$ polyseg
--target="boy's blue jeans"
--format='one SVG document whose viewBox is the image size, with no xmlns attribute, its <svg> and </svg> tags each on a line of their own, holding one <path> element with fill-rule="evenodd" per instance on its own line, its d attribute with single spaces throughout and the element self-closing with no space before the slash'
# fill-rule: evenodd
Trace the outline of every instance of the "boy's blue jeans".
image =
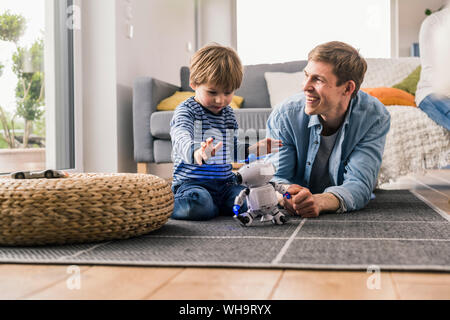
<svg viewBox="0 0 450 320">
<path fill-rule="evenodd" d="M 450 98 L 439 98 L 432 94 L 426 96 L 419 105 L 419 108 L 423 111 L 433 120 L 438 124 L 442 126 L 448 130 L 450 130 Z"/>
<path fill-rule="evenodd" d="M 172 187 L 174 194 L 175 201 L 174 206 L 174 211 L 171 217 L 174 219 L 185 220 L 208 220 L 221 215 L 233 216 L 232 208 L 236 197 L 246 187 L 236 184 L 235 179 L 229 180 L 191 180 Z M 240 212 L 247 211 L 246 203 L 244 202 Z"/>
</svg>

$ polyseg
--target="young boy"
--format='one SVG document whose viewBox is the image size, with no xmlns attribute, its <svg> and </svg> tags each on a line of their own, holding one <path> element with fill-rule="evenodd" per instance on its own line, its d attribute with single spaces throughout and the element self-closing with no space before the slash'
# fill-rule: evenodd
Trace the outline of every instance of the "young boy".
<svg viewBox="0 0 450 320">
<path fill-rule="evenodd" d="M 244 159 L 246 154 L 269 148 L 275 152 L 281 146 L 281 142 L 277 140 L 265 139 L 248 148 L 244 144 L 237 141 L 237 134 L 238 126 L 233 110 L 229 105 L 234 95 L 234 91 L 240 87 L 243 75 L 243 67 L 237 54 L 233 49 L 217 45 L 208 45 L 195 53 L 191 60 L 190 71 L 190 85 L 195 91 L 195 96 L 188 99 L 177 107 L 171 122 L 172 158 L 174 165 L 172 190 L 175 196 L 174 211 L 171 218 L 189 220 L 209 220 L 221 214 L 231 215 L 235 199 L 243 187 L 236 184 L 231 162 L 237 160 L 237 153 Z M 245 203 L 241 210 L 247 211 Z"/>
</svg>

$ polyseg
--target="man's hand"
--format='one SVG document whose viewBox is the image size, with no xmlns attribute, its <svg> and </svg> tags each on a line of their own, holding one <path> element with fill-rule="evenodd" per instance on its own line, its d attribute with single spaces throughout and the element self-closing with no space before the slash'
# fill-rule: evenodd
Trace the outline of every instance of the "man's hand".
<svg viewBox="0 0 450 320">
<path fill-rule="evenodd" d="M 213 142 L 214 139 L 211 137 L 206 140 L 206 141 L 201 143 L 201 148 L 197 149 L 194 153 L 194 160 L 196 164 L 201 165 L 203 164 L 203 161 L 207 161 L 210 157 L 214 156 L 219 149 L 222 148 L 223 144 L 222 142 L 217 143 L 214 147 Z"/>
<path fill-rule="evenodd" d="M 282 147 L 282 142 L 281 140 L 277 140 L 270 138 L 266 138 L 264 139 L 259 141 L 255 144 L 249 147 L 249 153 L 252 153 L 259 157 L 267 154 L 279 152 L 279 148 Z"/>
<path fill-rule="evenodd" d="M 334 194 L 330 193 L 326 193 L 316 194 L 312 195 L 309 189 L 293 184 L 288 188 L 287 192 L 291 195 L 291 200 L 284 198 L 284 206 L 290 213 L 294 215 L 298 215 L 304 218 L 309 218 L 318 217 L 320 213 L 325 211 L 336 212 L 339 208 L 340 204 L 338 198 Z"/>
<path fill-rule="evenodd" d="M 318 203 L 315 198 L 315 195 L 312 195 L 309 189 L 293 184 L 288 188 L 287 192 L 291 195 L 291 199 L 284 199 L 284 206 L 290 213 L 294 215 L 298 215 L 304 218 L 310 218 L 319 216 L 320 210 Z"/>
</svg>

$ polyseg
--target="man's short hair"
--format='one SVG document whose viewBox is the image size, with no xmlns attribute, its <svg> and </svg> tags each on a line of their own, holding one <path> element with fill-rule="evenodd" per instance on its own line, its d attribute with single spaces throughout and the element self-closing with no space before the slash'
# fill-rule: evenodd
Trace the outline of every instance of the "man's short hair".
<svg viewBox="0 0 450 320">
<path fill-rule="evenodd" d="M 364 79 L 367 68 L 367 64 L 364 58 L 360 55 L 358 50 L 345 43 L 337 41 L 333 41 L 316 46 L 308 55 L 308 60 L 325 62 L 333 65 L 333 72 L 337 78 L 337 87 L 350 80 L 355 81 L 356 87 L 352 95 L 352 99 L 356 95 Z"/>
<path fill-rule="evenodd" d="M 218 44 L 211 44 L 202 48 L 195 53 L 191 59 L 190 70 L 190 82 L 197 85 L 206 84 L 211 84 L 228 91 L 233 91 L 239 88 L 241 84 L 243 76 L 243 68 L 240 60 L 235 50 L 229 47 L 222 46 Z"/>
</svg>

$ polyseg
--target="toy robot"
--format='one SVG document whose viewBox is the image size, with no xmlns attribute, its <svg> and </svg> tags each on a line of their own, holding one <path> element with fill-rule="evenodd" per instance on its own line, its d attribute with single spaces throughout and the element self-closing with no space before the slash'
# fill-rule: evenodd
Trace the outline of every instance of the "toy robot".
<svg viewBox="0 0 450 320">
<path fill-rule="evenodd" d="M 290 199 L 290 195 L 287 191 L 287 187 L 274 182 L 270 182 L 275 172 L 275 167 L 270 163 L 265 163 L 256 161 L 243 166 L 237 173 L 237 182 L 247 187 L 246 189 L 242 190 L 235 200 L 233 211 L 235 215 L 234 218 L 238 220 L 243 226 L 248 226 L 252 224 L 253 220 L 261 216 L 261 222 L 273 221 L 271 222 L 278 225 L 284 224 L 287 220 L 284 214 L 280 212 L 277 206 L 278 202 L 276 194 L 276 191 L 280 192 L 285 198 Z M 239 211 L 246 197 L 247 203 L 248 211 L 241 214 Z"/>
</svg>

